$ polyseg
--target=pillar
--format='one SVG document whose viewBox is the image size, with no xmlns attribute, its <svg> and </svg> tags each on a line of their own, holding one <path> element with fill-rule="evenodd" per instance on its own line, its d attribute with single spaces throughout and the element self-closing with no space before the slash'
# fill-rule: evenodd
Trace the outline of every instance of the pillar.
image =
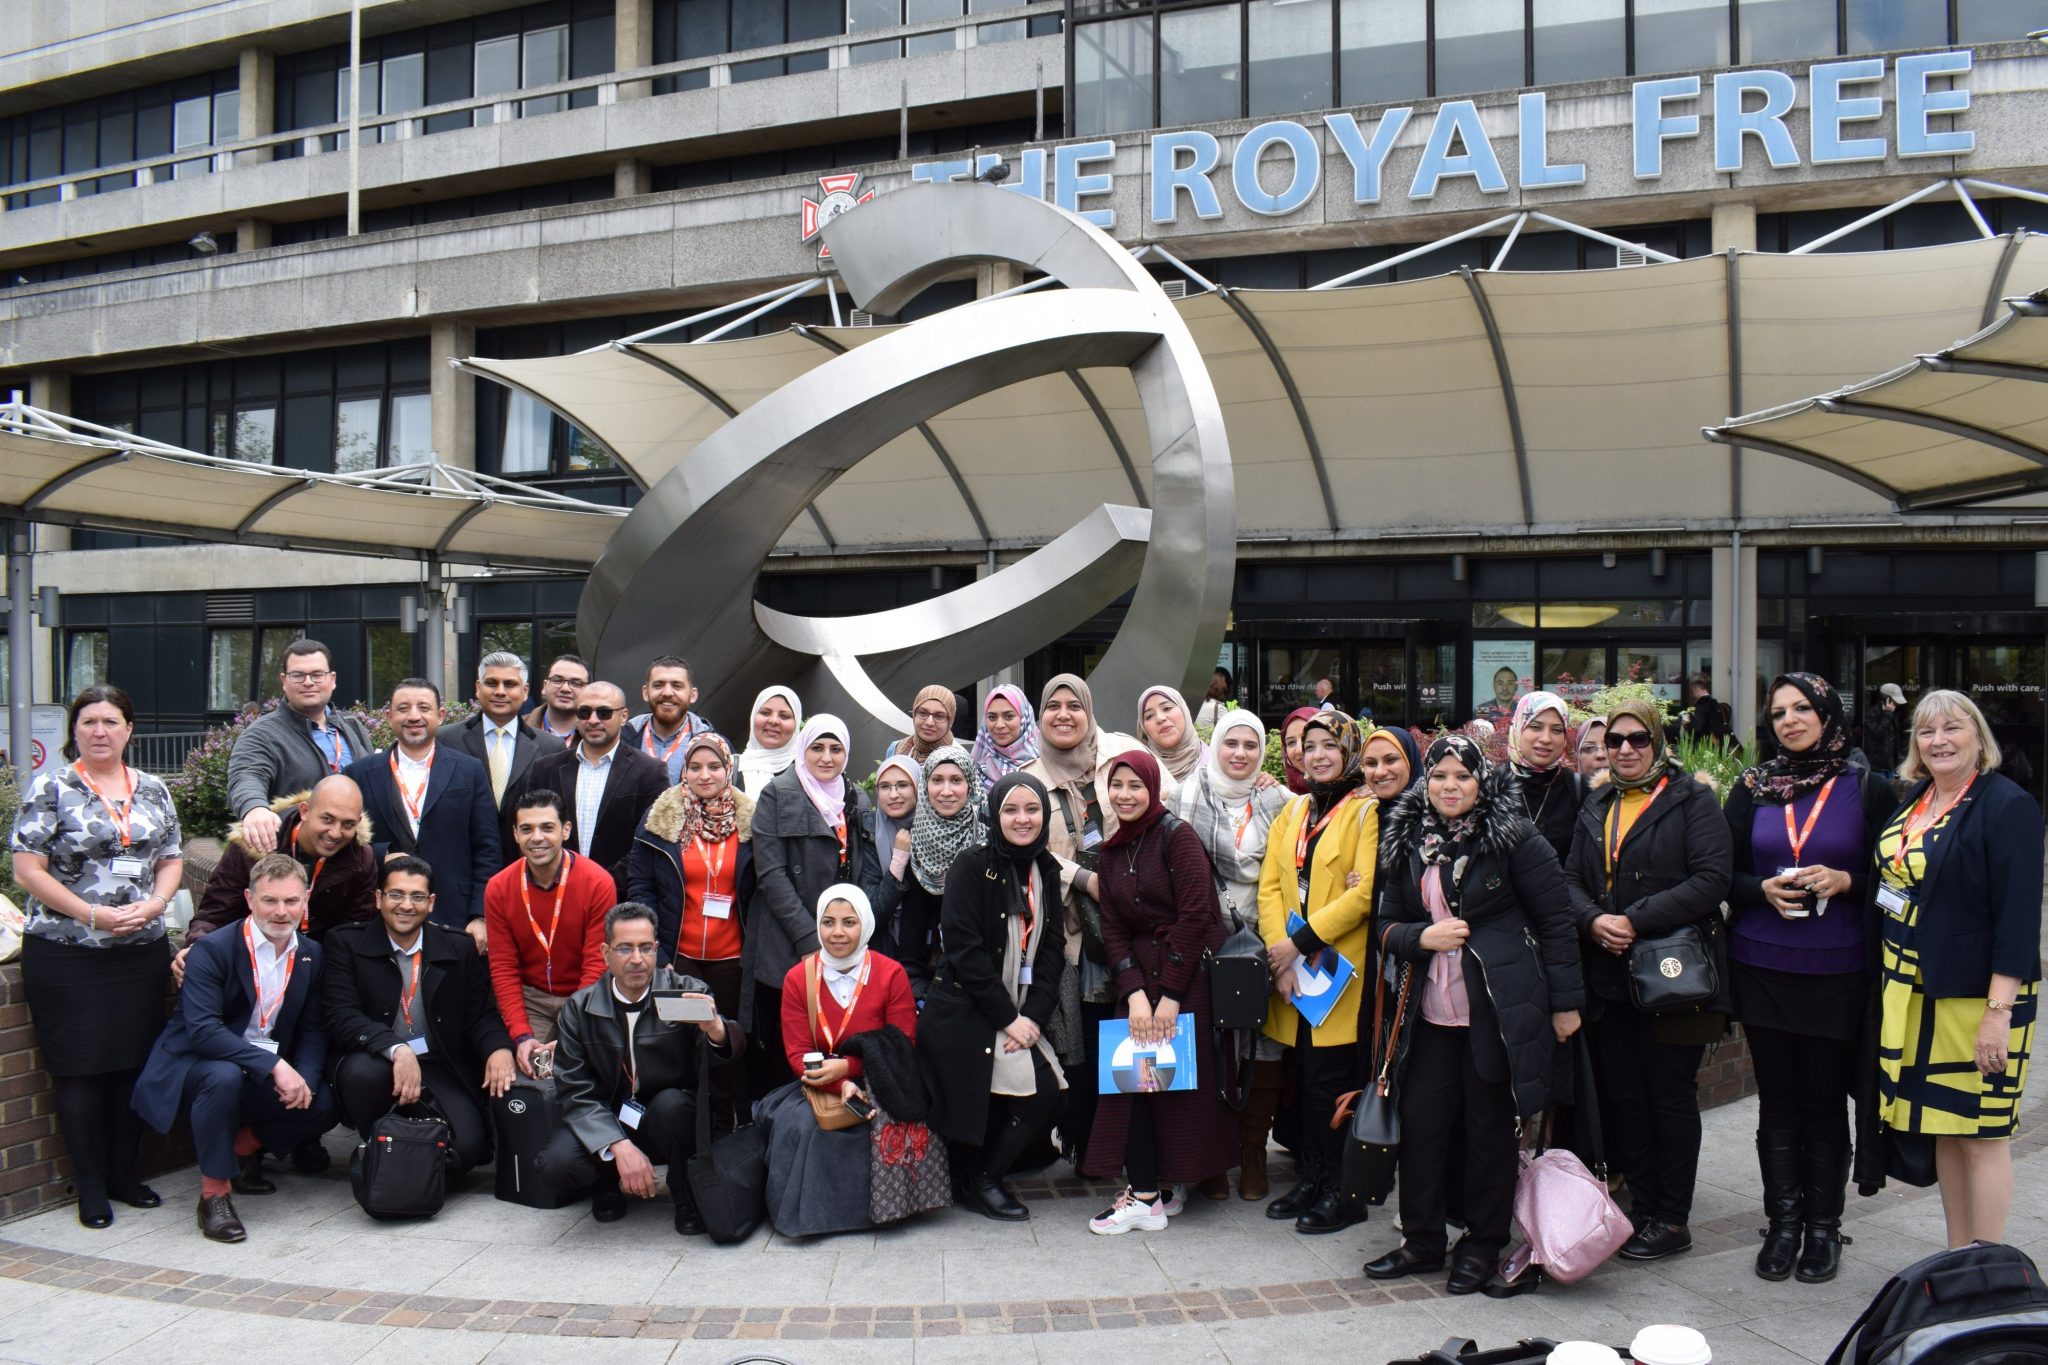
<svg viewBox="0 0 2048 1365">
<path fill-rule="evenodd" d="M 1737 544 L 1712 549 L 1712 620 L 1711 639 L 1713 692 L 1730 704 L 1735 737 L 1746 744 L 1756 733 L 1758 690 L 1763 680 L 1757 676 L 1757 550 Z"/>
<path fill-rule="evenodd" d="M 49 412 L 70 414 L 72 406 L 71 374 L 60 371 L 43 371 L 30 374 L 27 391 L 28 401 L 34 406 Z M 65 551 L 71 549 L 71 532 L 69 528 L 44 525 L 36 528 L 35 543 L 38 551 Z M 47 640 L 38 640 L 38 651 L 48 647 Z"/>
<path fill-rule="evenodd" d="M 653 65 L 654 9 L 653 0 L 616 0 L 614 70 L 631 70 Z M 620 100 L 644 98 L 651 94 L 651 81 L 621 82 L 617 94 Z"/>
<path fill-rule="evenodd" d="M 441 464 L 472 470 L 476 468 L 475 377 L 454 367 L 450 361 L 475 354 L 475 327 L 458 321 L 434 323 L 430 336 L 431 428 L 434 454 Z"/>
<path fill-rule="evenodd" d="M 1712 250 L 1717 254 L 1730 250 L 1754 251 L 1756 247 L 1756 210 L 1753 203 L 1738 201 L 1716 202 L 1712 209 L 1711 228 Z"/>
<path fill-rule="evenodd" d="M 995 261 L 978 264 L 976 276 L 976 298 L 984 298 L 1019 286 L 1024 282 L 1022 267 L 1014 263 L 1005 261 Z"/>
<path fill-rule="evenodd" d="M 635 159 L 625 159 L 614 164 L 614 198 L 625 198 L 652 193 L 652 168 L 646 161 Z"/>
<path fill-rule="evenodd" d="M 237 140 L 245 140 L 265 136 L 275 131 L 275 57 L 271 52 L 257 47 L 240 51 L 238 67 L 238 117 Z M 273 159 L 271 149 L 248 150 L 237 154 L 236 165 L 252 165 L 266 163 Z"/>
<path fill-rule="evenodd" d="M 272 226 L 267 220 L 250 218 L 238 220 L 235 225 L 235 252 L 242 252 L 267 248 L 272 244 Z"/>
</svg>

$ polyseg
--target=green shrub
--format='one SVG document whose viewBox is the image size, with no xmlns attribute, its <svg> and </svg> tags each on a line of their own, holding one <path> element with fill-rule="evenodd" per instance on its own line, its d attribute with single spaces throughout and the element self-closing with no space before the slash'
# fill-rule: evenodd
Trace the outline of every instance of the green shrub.
<svg viewBox="0 0 2048 1365">
<path fill-rule="evenodd" d="M 0 894 L 4 894 L 18 909 L 23 907 L 24 895 L 14 882 L 11 867 L 11 836 L 22 795 L 14 768 L 10 765 L 0 765 L 0 830 L 4 830 L 8 836 L 7 845 L 0 848 Z"/>
</svg>

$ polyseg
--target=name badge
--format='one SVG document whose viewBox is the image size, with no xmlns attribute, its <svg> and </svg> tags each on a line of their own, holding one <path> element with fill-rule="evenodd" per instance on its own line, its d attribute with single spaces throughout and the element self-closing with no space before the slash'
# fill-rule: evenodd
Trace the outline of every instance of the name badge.
<svg viewBox="0 0 2048 1365">
<path fill-rule="evenodd" d="M 1033 967 L 1028 961 L 1019 965 L 1019 985 L 1029 987 L 1033 981 Z"/>
<path fill-rule="evenodd" d="M 1305 910 L 1309 904 L 1310 886 L 1309 875 L 1305 872 L 1298 877 L 1298 885 L 1299 903 Z"/>
<path fill-rule="evenodd" d="M 628 1129 L 637 1131 L 645 1113 L 644 1106 L 633 1100 L 628 1100 L 621 1105 L 618 1116 L 622 1125 Z"/>
<path fill-rule="evenodd" d="M 263 1036 L 252 1040 L 254 1046 L 274 1056 L 279 1055 L 280 1049 L 279 1041 L 271 1037 Z"/>
<path fill-rule="evenodd" d="M 1877 890 L 1877 898 L 1880 908 L 1892 918 L 1901 920 L 1906 919 L 1912 898 L 1904 892 L 1885 884 L 1880 884 Z"/>
<path fill-rule="evenodd" d="M 417 1038 L 407 1039 L 407 1046 L 413 1054 L 424 1056 L 429 1052 L 429 1041 L 423 1036 Z"/>
<path fill-rule="evenodd" d="M 1102 835 L 1100 829 L 1094 824 L 1090 823 L 1083 830 L 1080 843 L 1081 851 L 1093 851 L 1102 843 Z"/>
<path fill-rule="evenodd" d="M 109 868 L 113 876 L 128 879 L 139 879 L 147 875 L 148 866 L 142 859 L 131 857 L 117 857 L 110 860 Z"/>
<path fill-rule="evenodd" d="M 706 894 L 703 903 L 703 914 L 707 919 L 724 920 L 730 918 L 734 904 L 733 897 L 728 895 Z"/>
</svg>

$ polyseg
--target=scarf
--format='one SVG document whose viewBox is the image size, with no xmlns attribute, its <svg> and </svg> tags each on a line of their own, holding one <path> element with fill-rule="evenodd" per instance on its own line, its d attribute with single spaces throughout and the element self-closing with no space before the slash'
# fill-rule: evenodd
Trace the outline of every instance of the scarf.
<svg viewBox="0 0 2048 1365">
<path fill-rule="evenodd" d="M 802 705 L 795 691 L 783 685 L 774 685 L 762 690 L 755 699 L 749 715 L 749 739 L 745 748 L 737 757 L 737 771 L 747 779 L 744 785 L 750 790 L 758 790 L 759 785 L 785 770 L 800 757 L 800 734 L 794 734 L 781 746 L 770 748 L 760 743 L 754 732 L 752 719 L 770 697 L 780 697 L 789 705 L 800 733 L 804 720 Z"/>
<path fill-rule="evenodd" d="M 993 850 L 1016 868 L 1020 876 L 1028 875 L 1031 863 L 1047 851 L 1051 812 L 1050 798 L 1046 788 L 1037 778 L 1020 771 L 1003 776 L 989 791 L 986 805 L 988 826 L 991 832 L 988 843 Z M 1044 814 L 1039 831 L 1031 844 L 1021 846 L 1011 842 L 1001 826 L 1000 814 L 1004 800 L 1019 787 L 1027 788 L 1038 796 Z"/>
<path fill-rule="evenodd" d="M 1111 762 L 1109 773 L 1112 778 L 1119 769 L 1128 769 L 1138 777 L 1146 789 L 1148 800 L 1147 808 L 1137 817 L 1127 820 L 1119 819 L 1118 827 L 1105 843 L 1108 848 L 1136 842 L 1167 813 L 1159 795 L 1162 782 L 1158 760 L 1142 749 L 1118 756 Z"/>
<path fill-rule="evenodd" d="M 1421 804 L 1417 852 L 1424 866 L 1443 865 L 1449 877 L 1442 888 L 1455 914 L 1458 907 L 1457 887 L 1465 868 L 1469 844 L 1477 833 L 1485 803 L 1485 784 L 1481 780 L 1479 797 L 1472 809 L 1455 818 L 1444 816 L 1427 796 L 1426 786 Z M 1473 739 L 1459 734 L 1446 734 L 1433 741 L 1423 758 L 1424 777 L 1447 758 L 1454 759 L 1482 780 L 1486 770 L 1485 753 Z"/>
<path fill-rule="evenodd" d="M 984 706 L 984 719 L 973 745 L 971 758 L 984 783 L 992 783 L 1007 773 L 1022 768 L 1038 756 L 1039 749 L 1035 713 L 1021 690 L 1013 685 L 1003 684 L 992 689 L 988 695 L 988 703 L 1000 698 L 1008 701 L 1021 717 L 1021 728 L 1017 738 L 1007 745 L 999 745 L 993 740 L 986 718 L 986 702 Z"/>
<path fill-rule="evenodd" d="M 1208 749 L 1195 731 L 1192 714 L 1179 691 L 1169 686 L 1155 685 L 1142 692 L 1138 704 L 1138 734 L 1146 748 L 1177 781 L 1185 780 L 1207 757 Z M 1180 741 L 1171 750 L 1159 748 L 1142 723 L 1147 703 L 1155 697 L 1165 698 L 1180 713 L 1182 732 Z"/>
<path fill-rule="evenodd" d="M 922 766 L 936 750 L 956 744 L 951 732 L 957 713 L 957 698 L 950 689 L 937 684 L 924 687 L 916 695 L 912 703 L 913 727 L 911 733 L 892 748 L 891 752 L 896 755 L 907 756 Z M 938 703 L 944 707 L 948 718 L 948 733 L 933 744 L 926 745 L 916 733 L 914 713 L 928 701 Z"/>
<path fill-rule="evenodd" d="M 1792 687 L 1806 697 L 1824 726 L 1819 737 L 1808 749 L 1796 752 L 1782 750 L 1767 762 L 1744 770 L 1740 780 L 1755 794 L 1786 806 L 1839 775 L 1846 768 L 1849 745 L 1845 712 L 1838 692 L 1824 679 L 1812 673 L 1796 672 L 1778 675 L 1764 695 L 1772 698 L 1781 687 Z"/>
<path fill-rule="evenodd" d="M 1629 699 L 1614 706 L 1608 718 L 1610 722 L 1626 717 L 1636 720 L 1647 729 L 1652 741 L 1652 762 L 1643 776 L 1633 779 L 1625 779 L 1610 759 L 1609 780 L 1618 793 L 1650 789 L 1669 772 L 1670 762 L 1660 708 L 1656 702 L 1644 699 Z"/>
<path fill-rule="evenodd" d="M 1561 771 L 1568 767 L 1572 729 L 1569 707 L 1563 698 L 1550 691 L 1533 691 L 1522 696 L 1516 703 L 1509 725 L 1507 741 L 1513 765 L 1525 781 Z M 1567 738 L 1565 748 L 1558 758 L 1539 770 L 1525 760 L 1521 751 L 1522 735 L 1528 724 L 1545 711 L 1555 711 L 1563 724 Z"/>
<path fill-rule="evenodd" d="M 848 785 L 843 772 L 828 786 L 813 775 L 806 759 L 811 744 L 824 735 L 837 738 L 843 746 L 850 747 L 847 726 L 835 716 L 822 712 L 809 720 L 800 730 L 797 740 L 797 759 L 794 764 L 800 785 L 829 828 L 844 826 Z"/>
<path fill-rule="evenodd" d="M 877 798 L 875 810 L 875 845 L 878 856 L 886 867 L 894 850 L 895 835 L 900 830 L 912 827 L 922 801 L 914 797 L 914 803 L 909 813 L 900 820 L 884 813 Z M 876 773 L 877 792 L 882 774 L 891 767 L 899 768 L 909 775 L 914 791 L 922 786 L 922 774 L 916 764 L 904 756 L 892 755 L 883 761 Z"/>
<path fill-rule="evenodd" d="M 1047 784 L 1054 787 L 1075 787 L 1093 780 L 1097 763 L 1097 742 L 1101 732 L 1096 724 L 1092 693 L 1085 682 L 1074 674 L 1059 674 L 1048 680 L 1041 692 L 1040 713 L 1044 712 L 1054 693 L 1063 688 L 1069 691 L 1080 701 L 1088 722 L 1086 731 L 1079 742 L 1064 750 L 1051 742 L 1041 725 L 1039 753 L 1036 761 L 1045 775 Z"/>
<path fill-rule="evenodd" d="M 1598 715 L 1587 718 L 1572 734 L 1572 754 L 1575 767 L 1578 763 L 1578 753 L 1596 727 L 1604 731 L 1607 724 L 1607 716 Z"/>
<path fill-rule="evenodd" d="M 982 821 L 982 797 L 980 777 L 966 750 L 955 744 L 936 748 L 923 767 L 923 781 L 927 788 L 932 774 L 941 766 L 950 765 L 961 771 L 968 781 L 968 796 L 962 808 L 951 817 L 941 816 L 926 789 L 916 808 L 911 825 L 912 842 L 911 863 L 918 882 L 927 892 L 942 894 L 948 870 L 961 852 L 982 842 L 985 832 Z"/>
<path fill-rule="evenodd" d="M 1261 767 L 1255 766 L 1251 776 L 1241 779 L 1231 777 L 1224 771 L 1221 760 L 1223 739 L 1232 729 L 1243 729 L 1252 732 L 1263 757 L 1266 741 L 1266 729 L 1256 714 L 1244 709 L 1224 713 L 1213 730 L 1207 760 L 1201 772 L 1202 779 L 1213 796 L 1224 802 L 1241 802 L 1249 799 L 1256 786 Z"/>
<path fill-rule="evenodd" d="M 1326 707 L 1313 712 L 1304 728 L 1304 742 L 1310 730 L 1321 729 L 1337 740 L 1345 760 L 1343 770 L 1337 778 L 1329 782 L 1308 781 L 1312 819 L 1319 819 L 1346 795 L 1360 787 L 1363 781 L 1361 758 L 1363 745 L 1359 725 L 1348 714 L 1333 707 Z"/>
<path fill-rule="evenodd" d="M 1298 794 L 1309 792 L 1309 783 L 1304 771 L 1291 760 L 1282 760 L 1286 783 L 1289 789 Z M 1306 720 L 1319 714 L 1319 707 L 1300 707 L 1289 713 L 1282 723 L 1283 753 L 1285 749 L 1284 740 L 1287 729 L 1298 720 Z"/>
<path fill-rule="evenodd" d="M 712 732 L 705 732 L 689 741 L 683 755 L 683 765 L 686 775 L 690 755 L 700 748 L 712 751 L 726 767 L 727 778 L 716 795 L 701 799 L 690 790 L 686 779 L 675 788 L 681 795 L 682 823 L 677 842 L 683 848 L 699 837 L 710 843 L 722 843 L 737 831 L 737 801 L 731 781 L 733 758 L 729 747 L 723 738 Z"/>
<path fill-rule="evenodd" d="M 859 886 L 849 883 L 835 883 L 821 892 L 816 903 L 815 921 L 820 928 L 828 905 L 838 901 L 845 901 L 853 907 L 861 922 L 861 935 L 859 945 L 852 954 L 844 958 L 836 958 L 824 950 L 820 933 L 819 959 L 823 967 L 832 972 L 849 973 L 860 966 L 866 954 L 868 944 L 875 929 L 875 917 L 868 896 Z"/>
</svg>

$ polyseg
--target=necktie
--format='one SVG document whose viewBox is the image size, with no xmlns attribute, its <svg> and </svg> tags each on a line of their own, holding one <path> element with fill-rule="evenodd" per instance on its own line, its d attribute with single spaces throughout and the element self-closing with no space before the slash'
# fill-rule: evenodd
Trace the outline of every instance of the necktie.
<svg viewBox="0 0 2048 1365">
<path fill-rule="evenodd" d="M 487 747 L 490 777 L 495 802 L 502 802 L 509 776 L 510 756 L 506 751 L 509 746 L 507 737 L 498 729 L 488 729 L 487 734 Z"/>
</svg>

